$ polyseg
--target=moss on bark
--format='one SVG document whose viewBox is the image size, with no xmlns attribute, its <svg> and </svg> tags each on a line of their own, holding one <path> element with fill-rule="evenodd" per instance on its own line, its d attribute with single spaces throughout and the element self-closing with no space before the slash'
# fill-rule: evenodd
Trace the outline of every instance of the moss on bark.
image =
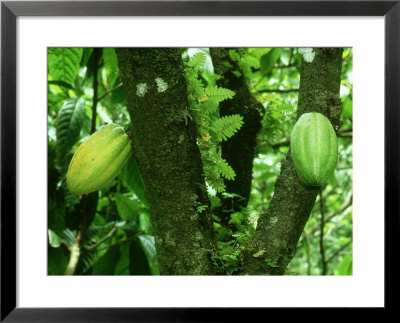
<svg viewBox="0 0 400 323">
<path fill-rule="evenodd" d="M 307 187 L 299 181 L 289 152 L 281 166 L 281 172 L 276 181 L 274 195 L 269 206 L 267 213 L 260 216 L 255 234 L 252 241 L 252 248 L 245 253 L 245 259 L 242 274 L 249 275 L 280 275 L 284 273 L 288 264 L 294 256 L 298 241 L 311 212 L 320 188 L 316 187 Z M 342 104 L 340 98 L 340 92 L 342 48 L 323 48 L 321 49 L 313 49 L 315 56 L 311 62 L 302 61 L 299 100 L 297 115 L 297 119 L 304 113 L 315 111 L 322 113 L 330 119 L 336 131 L 340 129 L 340 117 L 342 109 Z"/>
<path fill-rule="evenodd" d="M 191 131 L 186 88 L 180 49 L 176 48 L 146 48 L 124 49 L 117 49 L 121 78 L 127 93 L 127 105 L 131 118 L 134 153 L 141 171 L 150 209 L 161 275 L 210 275 L 215 273 L 210 259 L 209 250 L 215 247 L 214 232 L 210 213 L 203 211 L 200 215 L 196 210 L 199 205 L 209 205 L 207 194 L 200 188 L 204 186 L 200 153 Z"/>
</svg>

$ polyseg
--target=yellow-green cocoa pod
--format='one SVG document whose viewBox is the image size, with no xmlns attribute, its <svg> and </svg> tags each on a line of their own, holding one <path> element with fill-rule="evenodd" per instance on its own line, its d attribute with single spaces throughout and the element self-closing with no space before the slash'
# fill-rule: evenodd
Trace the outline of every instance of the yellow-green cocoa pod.
<svg viewBox="0 0 400 323">
<path fill-rule="evenodd" d="M 116 176 L 128 160 L 132 153 L 131 141 L 121 126 L 114 124 L 109 124 L 101 128 L 80 145 L 71 160 L 66 178 L 67 187 L 73 193 L 81 195 L 90 193 L 100 189 L 109 184 Z"/>
<path fill-rule="evenodd" d="M 291 137 L 291 152 L 294 165 L 300 179 L 304 184 L 312 186 L 321 186 L 333 172 L 337 164 L 338 152 L 338 148 L 337 137 L 331 123 L 328 118 L 321 114 L 316 112 L 312 112 L 303 114 L 296 123 L 293 129 Z"/>
</svg>

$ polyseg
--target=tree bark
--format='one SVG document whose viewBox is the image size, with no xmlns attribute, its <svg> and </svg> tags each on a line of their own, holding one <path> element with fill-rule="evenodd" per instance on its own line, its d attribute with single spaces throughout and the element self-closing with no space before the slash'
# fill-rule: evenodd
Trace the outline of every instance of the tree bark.
<svg viewBox="0 0 400 323">
<path fill-rule="evenodd" d="M 221 212 L 217 213 L 225 225 L 229 223 L 231 213 L 240 211 L 240 209 L 247 206 L 249 199 L 251 190 L 253 161 L 255 153 L 257 134 L 261 127 L 261 121 L 264 109 L 261 103 L 256 100 L 251 93 L 242 72 L 240 76 L 235 75 L 233 71 L 240 71 L 238 63 L 232 60 L 229 54 L 229 49 L 225 48 L 211 48 L 210 51 L 214 67 L 215 73 L 222 76 L 217 82 L 218 86 L 226 88 L 235 91 L 235 96 L 230 100 L 220 102 L 220 116 L 235 114 L 240 114 L 243 118 L 244 124 L 235 135 L 226 141 L 222 142 L 221 146 L 222 156 L 234 170 L 236 174 L 235 180 L 225 180 L 226 192 L 240 195 L 240 197 L 226 198 L 222 200 Z M 232 212 L 225 212 L 230 209 Z"/>
<path fill-rule="evenodd" d="M 244 264 L 242 274 L 249 275 L 280 275 L 284 273 L 288 264 L 294 255 L 298 241 L 311 212 L 320 188 L 316 187 L 307 187 L 299 181 L 289 151 L 281 166 L 281 172 L 276 181 L 274 195 L 270 203 L 267 213 L 260 216 L 255 234 L 249 251 L 245 252 Z M 340 99 L 341 66 L 342 60 L 342 48 L 325 48 L 321 49 L 313 49 L 315 56 L 310 63 L 302 59 L 300 76 L 301 74 L 297 119 L 304 113 L 315 111 L 323 114 L 330 119 L 335 130 L 338 131 L 340 127 L 340 117 L 342 109 L 342 103 Z"/>
<path fill-rule="evenodd" d="M 210 258 L 209 250 L 215 248 L 215 241 L 211 214 L 206 211 L 198 213 L 197 206 L 210 204 L 206 193 L 200 188 L 205 186 L 200 153 L 196 143 L 196 128 L 189 116 L 187 94 L 180 49 L 176 48 L 146 48 L 124 49 L 117 49 L 121 78 L 127 93 L 127 105 L 131 117 L 134 154 L 138 162 L 142 174 L 150 211 L 161 275 L 211 275 L 215 273 Z"/>
</svg>

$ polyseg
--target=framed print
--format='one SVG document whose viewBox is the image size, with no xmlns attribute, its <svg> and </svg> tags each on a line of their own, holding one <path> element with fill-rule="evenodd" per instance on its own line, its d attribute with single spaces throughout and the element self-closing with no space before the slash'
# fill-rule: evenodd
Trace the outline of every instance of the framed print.
<svg viewBox="0 0 400 323">
<path fill-rule="evenodd" d="M 399 280 L 392 272 L 398 229 L 399 99 L 400 1 L 45 1 L 2 1 L 1 12 L 1 320 L 7 322 L 31 321 L 73 322 L 96 321 L 235 321 L 238 309 L 248 312 L 276 308 L 368 308 L 391 309 L 394 304 L 388 290 Z"/>
</svg>

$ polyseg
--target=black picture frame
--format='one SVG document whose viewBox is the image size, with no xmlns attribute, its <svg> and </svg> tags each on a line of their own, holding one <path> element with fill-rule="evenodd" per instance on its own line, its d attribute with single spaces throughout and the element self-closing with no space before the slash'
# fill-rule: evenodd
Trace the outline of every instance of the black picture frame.
<svg viewBox="0 0 400 323">
<path fill-rule="evenodd" d="M 385 200 L 385 309 L 389 310 L 396 307 L 395 296 L 391 296 L 390 289 L 399 286 L 399 275 L 395 273 L 394 259 L 398 257 L 398 237 L 400 223 L 399 216 L 399 198 L 400 162 L 399 158 L 400 108 L 400 0 L 390 1 L 260 1 L 85 1 L 62 2 L 52 1 L 5 1 L 1 3 L 1 287 L 1 322 L 140 322 L 161 322 L 172 321 L 181 322 L 198 321 L 235 321 L 239 318 L 238 311 L 261 311 L 262 309 L 245 309 L 216 308 L 212 309 L 154 308 L 16 308 L 17 293 L 16 288 L 16 212 L 17 208 L 16 193 L 16 139 L 17 133 L 16 112 L 16 20 L 18 16 L 383 16 L 385 20 Z"/>
</svg>

